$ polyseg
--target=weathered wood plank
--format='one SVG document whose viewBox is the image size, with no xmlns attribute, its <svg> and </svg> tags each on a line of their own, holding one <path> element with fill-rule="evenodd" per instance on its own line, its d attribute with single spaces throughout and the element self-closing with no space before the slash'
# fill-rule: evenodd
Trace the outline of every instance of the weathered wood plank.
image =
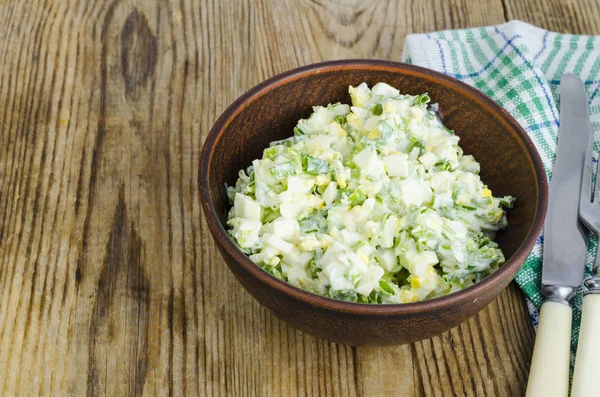
<svg viewBox="0 0 600 397">
<path fill-rule="evenodd" d="M 518 19 L 535 25 L 541 28 L 563 33 L 593 35 L 598 35 L 600 32 L 600 4 L 596 1 L 577 0 L 559 1 L 529 0 L 522 1 L 518 0 L 503 0 L 505 7 L 505 12 L 508 19 Z"/>
<path fill-rule="evenodd" d="M 534 336 L 519 292 L 513 285 L 476 318 L 445 334 L 413 345 L 390 348 L 354 348 L 321 341 L 289 328 L 255 303 L 230 274 L 212 243 L 198 203 L 197 168 L 202 142 L 219 113 L 241 93 L 266 78 L 293 67 L 322 60 L 361 57 L 399 60 L 404 36 L 408 33 L 502 23 L 506 15 L 553 29 L 585 33 L 599 33 L 594 1 L 576 1 L 566 4 L 488 0 L 483 2 L 428 0 L 423 1 L 279 0 L 233 1 L 185 0 L 174 2 L 119 1 L 103 2 L 34 0 L 30 2 L 0 1 L 0 390 L 1 395 L 91 395 L 310 396 L 440 395 L 522 395 Z"/>
</svg>

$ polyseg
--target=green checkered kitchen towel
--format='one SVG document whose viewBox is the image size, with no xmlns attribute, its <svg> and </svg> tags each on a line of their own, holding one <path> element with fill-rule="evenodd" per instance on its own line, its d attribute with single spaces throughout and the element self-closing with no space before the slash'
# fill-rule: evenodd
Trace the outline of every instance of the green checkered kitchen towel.
<svg viewBox="0 0 600 397">
<path fill-rule="evenodd" d="M 580 76 L 585 82 L 589 99 L 591 120 L 595 131 L 600 131 L 600 36 L 587 36 L 560 34 L 543 30 L 520 21 L 512 21 L 503 25 L 461 30 L 450 30 L 427 34 L 407 35 L 403 56 L 404 61 L 439 71 L 463 81 L 479 89 L 502 106 L 523 126 L 537 147 L 549 179 L 554 161 L 559 121 L 559 81 L 563 73 L 570 72 Z M 540 291 L 543 236 L 540 236 L 526 262 L 515 279 L 526 294 L 533 324 L 537 327 L 538 311 L 543 299 Z M 573 302 L 574 310 L 571 362 L 573 366 L 580 321 L 583 287 L 581 286 Z M 597 240 L 591 239 L 585 276 L 591 275 L 591 266 Z M 598 162 L 598 156 L 595 152 L 593 161 Z M 598 152 L 598 141 L 594 148 Z"/>
</svg>

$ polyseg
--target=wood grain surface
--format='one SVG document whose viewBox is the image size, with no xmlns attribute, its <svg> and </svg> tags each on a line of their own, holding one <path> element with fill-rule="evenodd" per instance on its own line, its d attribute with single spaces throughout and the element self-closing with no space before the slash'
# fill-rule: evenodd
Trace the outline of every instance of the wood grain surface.
<svg viewBox="0 0 600 397">
<path fill-rule="evenodd" d="M 279 396 L 522 396 L 533 344 L 533 333 L 520 292 L 513 285 L 475 318 L 441 336 L 412 345 L 389 348 L 354 348 L 315 339 L 288 327 L 259 306 L 234 280 L 214 247 L 200 210 L 196 172 L 203 140 L 221 111 L 246 89 L 279 72 L 311 62 L 348 57 L 371 57 L 399 60 L 406 33 L 501 23 L 516 18 L 562 32 L 600 34 L 600 15 L 596 0 L 483 0 L 428 0 L 372 1 L 350 0 L 128 1 L 40 0 L 20 1 L 0 0 L 0 396 L 124 396 L 128 395 Z"/>
</svg>

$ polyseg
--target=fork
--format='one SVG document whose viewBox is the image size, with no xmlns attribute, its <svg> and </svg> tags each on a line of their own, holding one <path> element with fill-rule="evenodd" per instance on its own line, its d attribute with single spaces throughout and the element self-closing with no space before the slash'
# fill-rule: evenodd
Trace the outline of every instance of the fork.
<svg viewBox="0 0 600 397">
<path fill-rule="evenodd" d="M 596 250 L 593 271 L 594 276 L 587 279 L 584 283 L 588 290 L 583 299 L 582 316 L 571 397 L 580 397 L 600 394 L 600 390 L 597 381 L 600 374 L 600 241 Z M 592 197 L 592 158 L 594 134 L 591 134 L 582 175 L 582 181 L 580 191 L 579 218 L 586 227 L 600 238 L 600 160 L 596 169 L 596 181 Z"/>
</svg>

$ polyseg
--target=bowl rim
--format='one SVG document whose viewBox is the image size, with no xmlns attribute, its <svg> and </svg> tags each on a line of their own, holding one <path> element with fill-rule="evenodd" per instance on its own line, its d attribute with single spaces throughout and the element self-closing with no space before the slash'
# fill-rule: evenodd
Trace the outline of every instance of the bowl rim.
<svg viewBox="0 0 600 397">
<path fill-rule="evenodd" d="M 362 315 L 388 315 L 415 314 L 445 307 L 450 307 L 469 300 L 476 300 L 501 282 L 506 275 L 510 275 L 511 280 L 523 264 L 541 232 L 546 213 L 548 201 L 548 185 L 546 175 L 541 158 L 533 142 L 522 127 L 509 113 L 490 98 L 477 89 L 461 81 L 436 71 L 413 65 L 394 61 L 371 59 L 343 59 L 309 64 L 280 73 L 252 87 L 236 99 L 219 117 L 209 132 L 202 148 L 200 159 L 198 179 L 201 203 L 209 229 L 217 243 L 247 272 L 261 282 L 283 294 L 309 305 L 323 309 Z M 303 290 L 273 276 L 254 263 L 237 247 L 220 222 L 211 199 L 208 187 L 210 179 L 209 170 L 215 144 L 219 141 L 230 122 L 248 105 L 274 88 L 312 74 L 316 74 L 332 70 L 357 69 L 392 70 L 400 73 L 407 71 L 427 78 L 432 76 L 467 95 L 477 102 L 487 106 L 489 110 L 495 113 L 515 131 L 529 155 L 532 162 L 539 195 L 534 221 L 525 239 L 511 257 L 499 269 L 481 281 L 465 289 L 428 300 L 410 303 L 386 304 L 372 304 L 349 302 L 334 299 Z"/>
</svg>

